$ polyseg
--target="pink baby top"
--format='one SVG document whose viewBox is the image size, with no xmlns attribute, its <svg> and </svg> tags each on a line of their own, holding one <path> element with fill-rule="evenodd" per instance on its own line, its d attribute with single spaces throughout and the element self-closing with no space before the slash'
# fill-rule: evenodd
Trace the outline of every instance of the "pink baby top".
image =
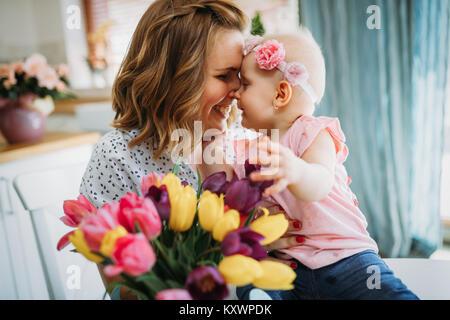
<svg viewBox="0 0 450 320">
<path fill-rule="evenodd" d="M 335 173 L 335 183 L 330 193 L 322 200 L 308 203 L 297 198 L 287 189 L 264 200 L 258 205 L 269 206 L 279 205 L 284 211 L 288 218 L 302 221 L 302 230 L 286 234 L 291 236 L 300 235 L 305 236 L 305 241 L 301 245 L 280 251 L 285 253 L 312 269 L 320 268 L 334 263 L 345 258 L 368 249 L 373 250 L 378 253 L 378 248 L 375 242 L 369 235 L 366 229 L 367 222 L 363 214 L 358 207 L 356 197 L 349 187 L 350 179 L 343 164 L 348 155 L 348 149 L 345 143 L 345 138 L 337 118 L 300 116 L 281 139 L 280 143 L 293 151 L 300 159 L 305 152 L 322 130 L 327 130 L 334 140 L 337 157 Z M 235 141 L 234 148 L 238 158 L 244 154 L 248 155 L 248 151 L 244 149 L 246 144 L 244 140 Z M 240 178 L 246 176 L 242 158 L 235 161 L 233 166 L 236 174 Z"/>
</svg>

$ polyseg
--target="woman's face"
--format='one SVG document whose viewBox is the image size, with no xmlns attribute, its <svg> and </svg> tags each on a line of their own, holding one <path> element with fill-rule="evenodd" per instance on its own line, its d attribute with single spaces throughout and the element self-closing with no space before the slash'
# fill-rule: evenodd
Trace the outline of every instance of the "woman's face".
<svg viewBox="0 0 450 320">
<path fill-rule="evenodd" d="M 214 45 L 207 58 L 207 78 L 205 88 L 201 100 L 201 118 L 203 130 L 214 129 L 224 132 L 227 127 L 227 120 L 234 97 L 235 91 L 239 89 L 240 85 L 239 72 L 243 57 L 243 35 L 238 31 L 227 31 L 220 31 L 217 37 Z"/>
</svg>

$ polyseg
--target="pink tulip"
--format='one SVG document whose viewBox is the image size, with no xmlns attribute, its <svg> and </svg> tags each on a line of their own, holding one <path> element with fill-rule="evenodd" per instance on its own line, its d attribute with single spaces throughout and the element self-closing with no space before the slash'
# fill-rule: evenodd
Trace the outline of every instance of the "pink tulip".
<svg viewBox="0 0 450 320">
<path fill-rule="evenodd" d="M 135 277 L 137 277 L 149 271 L 153 266 L 156 261 L 156 256 L 149 242 L 143 234 L 139 233 L 140 234 L 129 234 L 118 239 L 116 242 L 114 250 L 112 254 L 112 259 L 115 264 L 104 267 L 104 273 L 110 277 L 115 276 L 123 272 Z"/>
<path fill-rule="evenodd" d="M 164 179 L 165 175 L 156 173 L 157 172 L 153 172 L 143 177 L 141 187 L 141 191 L 143 196 L 146 196 L 151 186 L 157 186 L 158 180 L 158 178 L 160 182 Z"/>
<path fill-rule="evenodd" d="M 116 201 L 112 203 L 104 206 L 97 211 L 97 214 L 88 216 L 84 218 L 81 224 L 81 229 L 84 235 L 86 242 L 91 249 L 96 252 L 99 252 L 101 245 L 102 240 L 105 234 L 109 231 L 116 228 L 119 224 L 118 219 L 119 205 Z"/>
<path fill-rule="evenodd" d="M 188 291 L 184 289 L 166 289 L 168 290 L 163 290 L 158 292 L 156 296 L 156 300 L 192 300 L 192 298 Z"/>
<path fill-rule="evenodd" d="M 77 227 L 85 217 L 97 213 L 97 209 L 88 201 L 84 195 L 80 195 L 76 200 L 68 200 L 64 201 L 63 208 L 65 215 L 64 217 L 60 218 L 62 222 L 68 226 L 73 227 Z"/>
<path fill-rule="evenodd" d="M 129 193 L 120 199 L 120 209 L 118 219 L 119 223 L 129 232 L 136 233 L 136 223 L 138 223 L 140 230 L 148 239 L 152 239 L 158 236 L 162 228 L 162 224 L 157 209 L 150 198 L 141 197 L 134 193 Z"/>
<path fill-rule="evenodd" d="M 24 64 L 23 69 L 28 76 L 31 77 L 37 77 L 38 73 L 48 67 L 48 65 L 45 57 L 40 54 L 36 53 L 27 58 Z"/>
<path fill-rule="evenodd" d="M 68 200 L 64 201 L 63 208 L 65 215 L 59 219 L 65 224 L 70 227 L 76 228 L 83 220 L 85 218 L 91 215 L 95 215 L 97 213 L 97 209 L 86 199 L 84 195 L 80 195 L 76 200 Z M 59 241 L 57 245 L 57 250 L 61 250 L 67 246 L 70 242 L 68 238 L 73 232 L 73 230 L 63 236 Z"/>
<path fill-rule="evenodd" d="M 70 242 L 69 237 L 71 235 L 75 232 L 73 231 L 70 232 L 66 234 L 58 241 L 57 246 L 57 250 L 59 251 L 66 247 Z"/>
</svg>

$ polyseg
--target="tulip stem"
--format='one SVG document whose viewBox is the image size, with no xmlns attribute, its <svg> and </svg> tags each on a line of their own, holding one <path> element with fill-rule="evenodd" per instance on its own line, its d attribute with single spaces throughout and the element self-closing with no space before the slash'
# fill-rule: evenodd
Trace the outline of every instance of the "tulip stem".
<svg viewBox="0 0 450 320">
<path fill-rule="evenodd" d="M 221 247 L 219 246 L 211 248 L 210 248 L 201 253 L 197 258 L 197 260 L 201 257 L 210 253 L 216 252 L 221 250 Z"/>
<path fill-rule="evenodd" d="M 254 208 L 247 219 L 244 224 L 244 226 L 249 226 L 252 221 L 254 217 L 256 212 L 256 208 Z"/>
</svg>

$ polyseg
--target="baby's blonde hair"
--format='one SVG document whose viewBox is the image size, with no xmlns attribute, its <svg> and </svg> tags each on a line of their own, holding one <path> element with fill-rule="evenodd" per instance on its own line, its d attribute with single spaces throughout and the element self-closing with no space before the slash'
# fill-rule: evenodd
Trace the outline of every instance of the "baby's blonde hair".
<svg viewBox="0 0 450 320">
<path fill-rule="evenodd" d="M 318 99 L 317 103 L 319 103 L 323 97 L 325 91 L 326 79 L 326 70 L 324 57 L 321 49 L 309 29 L 300 26 L 297 32 L 288 34 L 270 35 L 264 36 L 265 40 L 274 39 L 282 43 L 286 50 L 286 62 L 299 62 L 305 66 L 309 74 L 309 84 L 313 87 Z M 279 73 L 281 78 L 283 76 Z"/>
</svg>

